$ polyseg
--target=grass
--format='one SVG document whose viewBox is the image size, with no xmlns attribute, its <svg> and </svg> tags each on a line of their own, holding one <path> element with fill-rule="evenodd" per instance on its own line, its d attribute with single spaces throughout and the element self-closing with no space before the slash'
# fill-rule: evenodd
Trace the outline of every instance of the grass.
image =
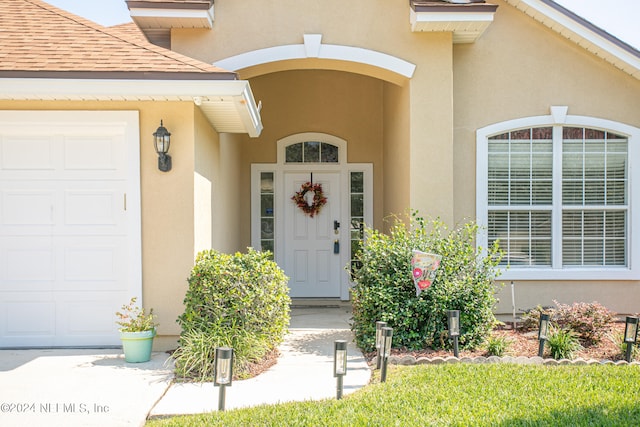
<svg viewBox="0 0 640 427">
<path fill-rule="evenodd" d="M 171 426 L 288 426 L 509 426 L 640 426 L 640 386 L 640 369 L 636 366 L 537 366 L 506 364 L 446 364 L 405 367 L 390 366 L 386 384 L 376 382 L 340 400 L 327 400 L 316 402 L 298 402 L 213 413 L 148 421 L 147 427 Z"/>
</svg>

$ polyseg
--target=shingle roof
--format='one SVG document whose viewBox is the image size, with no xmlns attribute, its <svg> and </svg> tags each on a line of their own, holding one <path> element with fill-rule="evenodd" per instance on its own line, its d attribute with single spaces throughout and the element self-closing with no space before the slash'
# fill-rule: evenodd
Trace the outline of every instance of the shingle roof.
<svg viewBox="0 0 640 427">
<path fill-rule="evenodd" d="M 236 74 L 154 45 L 144 39 L 116 27 L 107 28 L 38 0 L 0 0 L 0 71 L 3 75 L 20 73 L 25 75 L 35 71 L 40 74 L 79 73 L 85 78 L 102 77 L 109 73 L 113 77 L 130 77 L 133 72 L 140 78 L 154 78 L 161 74 L 164 79 L 187 73 L 197 79 L 236 79 Z"/>
</svg>

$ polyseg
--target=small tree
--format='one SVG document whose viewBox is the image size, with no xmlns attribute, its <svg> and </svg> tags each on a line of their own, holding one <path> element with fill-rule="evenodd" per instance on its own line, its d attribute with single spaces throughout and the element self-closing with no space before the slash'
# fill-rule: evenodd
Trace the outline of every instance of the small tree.
<svg viewBox="0 0 640 427">
<path fill-rule="evenodd" d="M 366 243 L 356 257 L 360 267 L 353 272 L 352 278 L 356 285 L 352 288 L 353 326 L 357 343 L 364 351 L 372 351 L 375 346 L 375 321 L 386 321 L 389 326 L 394 328 L 393 347 L 405 347 L 409 349 L 436 348 L 448 347 L 446 310 L 460 309 L 460 346 L 472 348 L 482 344 L 496 323 L 493 311 L 496 302 L 494 281 L 498 272 L 497 268 L 501 255 L 497 244 L 488 249 L 486 255 L 479 255 L 474 243 L 478 227 L 473 223 L 468 223 L 449 231 L 443 222 L 435 220 L 428 224 L 414 211 L 408 218 L 407 225 L 397 217 L 388 235 L 372 229 L 366 228 Z M 432 285 L 417 298 L 411 272 L 411 258 L 413 249 L 438 254 L 443 256 Z"/>
</svg>

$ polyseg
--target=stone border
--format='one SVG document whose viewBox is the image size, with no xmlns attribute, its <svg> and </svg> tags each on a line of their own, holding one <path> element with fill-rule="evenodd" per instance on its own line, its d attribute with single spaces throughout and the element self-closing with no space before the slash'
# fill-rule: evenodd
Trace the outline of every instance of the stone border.
<svg viewBox="0 0 640 427">
<path fill-rule="evenodd" d="M 505 356 L 501 357 L 495 356 L 484 357 L 484 356 L 458 358 L 453 356 L 441 357 L 417 357 L 409 355 L 403 356 L 389 356 L 388 364 L 408 366 L 415 365 L 431 365 L 457 363 L 474 363 L 478 364 L 495 363 L 511 363 L 525 365 L 545 365 L 549 366 L 566 365 L 614 365 L 618 366 L 627 365 L 631 365 L 640 366 L 640 362 L 636 361 L 629 363 L 625 360 L 618 361 L 606 360 L 584 359 L 580 358 L 572 360 L 566 359 L 545 359 L 537 356 L 533 357 L 521 356 L 516 357 L 510 356 Z M 376 362 L 376 356 L 370 361 L 374 366 Z"/>
</svg>

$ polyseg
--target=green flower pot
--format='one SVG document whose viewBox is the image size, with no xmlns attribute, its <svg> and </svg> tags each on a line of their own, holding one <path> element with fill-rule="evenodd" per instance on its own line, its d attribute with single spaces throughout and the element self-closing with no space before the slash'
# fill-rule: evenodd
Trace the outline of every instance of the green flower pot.
<svg viewBox="0 0 640 427">
<path fill-rule="evenodd" d="M 135 363 L 148 362 L 151 358 L 153 340 L 156 334 L 155 328 L 154 330 L 139 332 L 120 332 L 120 336 L 122 344 L 126 362 Z"/>
</svg>

